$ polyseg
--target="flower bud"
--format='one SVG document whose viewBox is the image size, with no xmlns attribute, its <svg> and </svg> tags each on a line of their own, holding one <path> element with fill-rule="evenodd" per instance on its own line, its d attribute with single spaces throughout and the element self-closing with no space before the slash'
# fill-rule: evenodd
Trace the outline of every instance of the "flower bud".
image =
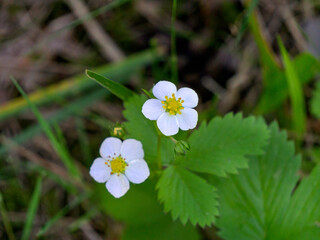
<svg viewBox="0 0 320 240">
<path fill-rule="evenodd" d="M 190 149 L 190 146 L 189 145 L 186 141 L 180 140 L 181 141 L 177 141 L 175 144 L 175 146 L 174 150 L 176 154 L 180 154 L 185 155 L 187 151 L 191 150 Z"/>
</svg>

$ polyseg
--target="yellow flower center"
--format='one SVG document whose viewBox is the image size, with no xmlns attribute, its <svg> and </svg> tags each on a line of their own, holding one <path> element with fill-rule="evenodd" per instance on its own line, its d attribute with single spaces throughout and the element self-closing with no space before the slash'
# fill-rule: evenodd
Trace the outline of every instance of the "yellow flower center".
<svg viewBox="0 0 320 240">
<path fill-rule="evenodd" d="M 119 175 L 121 173 L 123 173 L 128 165 L 125 161 L 125 160 L 120 154 L 118 157 L 114 158 L 109 162 L 109 161 L 104 164 L 106 164 L 111 167 L 111 174 L 117 173 Z"/>
<path fill-rule="evenodd" d="M 172 94 L 172 97 L 165 96 L 166 101 L 161 101 L 163 105 L 163 107 L 166 111 L 167 112 L 171 115 L 181 114 L 181 110 L 185 108 L 182 105 L 182 104 L 184 101 L 180 98 L 176 99 L 175 94 Z"/>
</svg>

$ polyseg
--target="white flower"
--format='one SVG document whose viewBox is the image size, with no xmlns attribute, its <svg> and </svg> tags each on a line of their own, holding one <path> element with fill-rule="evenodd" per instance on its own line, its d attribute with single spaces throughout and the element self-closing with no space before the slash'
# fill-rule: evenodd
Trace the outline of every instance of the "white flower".
<svg viewBox="0 0 320 240">
<path fill-rule="evenodd" d="M 144 159 L 144 153 L 141 142 L 134 139 L 127 139 L 122 142 L 119 138 L 109 137 L 104 140 L 100 148 L 100 154 L 102 158 L 96 158 L 93 163 L 90 169 L 90 174 L 94 179 L 96 181 L 100 183 L 106 183 L 106 188 L 114 197 L 119 198 L 123 196 L 129 189 L 129 181 L 138 184 L 144 182 L 148 178 L 150 174 L 148 166 Z"/>
<path fill-rule="evenodd" d="M 176 87 L 173 83 L 166 81 L 159 81 L 153 88 L 153 95 L 158 99 L 150 99 L 145 102 L 142 108 L 142 112 L 147 119 L 153 120 L 157 120 L 157 125 L 160 130 L 164 135 L 169 136 L 177 134 L 180 128 L 182 130 L 187 130 L 195 128 L 198 120 L 198 115 L 197 111 L 192 109 L 198 105 L 198 97 L 197 93 L 193 90 L 185 87 L 181 88 L 177 91 Z"/>
</svg>

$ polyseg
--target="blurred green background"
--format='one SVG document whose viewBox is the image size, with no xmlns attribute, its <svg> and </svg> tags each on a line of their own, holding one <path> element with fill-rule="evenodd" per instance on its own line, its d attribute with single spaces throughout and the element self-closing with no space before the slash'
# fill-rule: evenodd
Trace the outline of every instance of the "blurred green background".
<svg viewBox="0 0 320 240">
<path fill-rule="evenodd" d="M 177 0 L 176 21 L 172 26 L 172 0 L 116 0 L 112 1 L 90 0 L 45 0 L 1 0 L 0 5 L 0 239 L 164 239 L 218 239 L 215 227 L 195 230 L 189 226 L 184 227 L 178 222 L 171 224 L 170 215 L 162 215 L 162 206 L 157 203 L 154 193 L 154 177 L 142 185 L 133 186 L 126 197 L 120 200 L 112 199 L 102 185 L 96 185 L 87 172 L 93 160 L 97 156 L 100 145 L 116 125 L 124 121 L 122 102 L 84 75 L 85 69 L 90 69 L 121 83 L 140 93 L 142 88 L 151 89 L 154 83 L 162 79 L 171 80 L 176 73 L 175 62 L 177 55 L 178 85 L 194 88 L 201 99 L 197 109 L 200 113 L 200 121 L 230 112 L 242 112 L 246 115 L 262 115 L 269 122 L 277 120 L 282 128 L 287 130 L 303 157 L 301 176 L 305 176 L 320 159 L 320 85 L 319 81 L 320 29 L 320 0 L 254 0 L 250 1 L 230 0 Z M 12 82 L 12 76 L 17 81 L 28 97 L 23 98 Z M 173 42 L 172 33 L 176 36 Z"/>
</svg>

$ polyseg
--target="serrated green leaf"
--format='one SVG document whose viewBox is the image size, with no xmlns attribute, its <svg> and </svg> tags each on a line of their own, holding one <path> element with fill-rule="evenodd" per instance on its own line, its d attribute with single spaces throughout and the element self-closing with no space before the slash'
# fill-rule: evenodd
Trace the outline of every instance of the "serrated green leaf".
<svg viewBox="0 0 320 240">
<path fill-rule="evenodd" d="M 311 112 L 316 118 L 320 119 L 320 82 L 319 80 L 316 84 L 316 87 L 314 91 L 313 90 L 313 95 L 311 101 Z"/>
<path fill-rule="evenodd" d="M 292 110 L 293 122 L 294 128 L 299 135 L 301 135 L 305 132 L 306 124 L 306 115 L 304 95 L 302 89 L 301 85 L 295 70 L 293 64 L 290 59 L 289 55 L 283 44 L 283 43 L 279 37 L 279 45 L 284 65 L 285 69 L 286 78 L 288 85 L 290 100 L 291 98 Z"/>
<path fill-rule="evenodd" d="M 94 80 L 114 94 L 115 96 L 119 97 L 123 101 L 129 98 L 133 95 L 133 92 L 121 84 L 117 82 L 111 80 L 103 76 L 89 70 L 86 70 L 86 75 L 90 78 Z"/>
<path fill-rule="evenodd" d="M 249 169 L 244 170 L 240 170 L 238 176 L 232 176 L 228 179 L 219 179 L 217 185 L 221 200 L 220 217 L 216 224 L 221 230 L 220 235 L 227 240 L 246 240 L 277 239 L 278 227 L 284 217 L 285 211 L 289 203 L 291 192 L 297 181 L 296 171 L 298 170 L 300 162 L 300 158 L 294 156 L 294 147 L 293 143 L 286 140 L 286 134 L 283 132 L 280 133 L 276 124 L 272 124 L 270 131 L 270 137 L 269 144 L 265 149 L 266 153 L 262 156 L 251 158 Z"/>
<path fill-rule="evenodd" d="M 221 206 L 220 209 L 220 217 L 217 222 L 217 226 L 221 229 L 220 235 L 227 240 L 259 240 L 263 239 L 278 240 L 290 239 L 299 240 L 303 239 L 314 240 L 319 239 L 319 227 L 316 221 L 320 219 L 320 166 L 317 167 L 307 179 L 303 180 L 292 197 L 292 192 L 296 186 L 298 178 L 296 173 L 300 165 L 300 157 L 295 156 L 295 151 L 293 142 L 287 141 L 287 135 L 283 132 L 279 132 L 278 126 L 274 123 L 270 128 L 271 138 L 270 136 L 269 145 L 265 147 L 265 155 L 251 158 L 249 169 L 240 170 L 238 176 L 232 176 L 227 179 L 213 179 L 218 188 Z"/>
<path fill-rule="evenodd" d="M 314 168 L 309 177 L 305 178 L 300 184 L 293 196 L 287 211 L 287 214 L 283 220 L 281 231 L 283 239 L 292 239 L 297 240 L 302 238 L 297 238 L 303 236 L 303 234 L 307 234 L 308 238 L 304 237 L 302 239 L 315 240 L 320 239 L 320 171 L 320 163 L 318 166 Z"/>
<path fill-rule="evenodd" d="M 229 114 L 222 118 L 220 117 L 213 118 L 207 126 L 204 124 L 197 130 L 195 130 L 189 139 L 190 149 L 187 153 L 182 165 L 194 171 L 213 174 L 220 176 L 226 176 L 227 173 L 237 173 L 237 168 L 246 168 L 248 164 L 248 156 L 263 154 L 262 147 L 267 144 L 268 134 L 267 127 L 263 120 L 253 117 L 243 118 L 241 114 L 233 115 L 234 114 Z"/>
<path fill-rule="evenodd" d="M 144 95 L 136 95 L 124 102 L 125 109 L 123 114 L 128 121 L 124 123 L 125 128 L 128 133 L 128 137 L 134 138 L 142 142 L 145 154 L 145 158 L 148 163 L 152 165 L 151 167 L 155 167 L 157 159 L 157 153 L 158 133 L 153 121 L 151 121 L 145 117 L 142 113 L 142 106 L 147 99 Z M 166 164 L 170 162 L 174 159 L 174 144 L 169 138 L 161 137 L 161 157 L 162 163 Z"/>
<path fill-rule="evenodd" d="M 210 185 L 202 178 L 181 167 L 175 166 L 171 166 L 164 170 L 156 188 L 159 190 L 158 196 L 160 201 L 164 203 L 164 208 L 166 212 L 170 211 L 174 220 L 179 218 L 184 225 L 188 220 L 194 225 L 198 224 L 203 227 L 207 225 L 211 225 L 214 221 L 218 213 L 217 207 L 218 203 L 216 199 L 217 197 L 214 187 Z"/>
</svg>

